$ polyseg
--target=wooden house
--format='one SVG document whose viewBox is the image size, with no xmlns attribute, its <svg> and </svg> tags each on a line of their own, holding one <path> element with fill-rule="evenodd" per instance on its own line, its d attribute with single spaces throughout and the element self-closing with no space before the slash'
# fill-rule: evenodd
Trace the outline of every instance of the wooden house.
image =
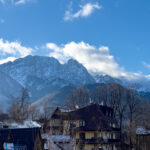
<svg viewBox="0 0 150 150">
<path fill-rule="evenodd" d="M 113 109 L 107 106 L 103 106 L 98 104 L 91 104 L 87 106 L 82 108 L 71 111 L 65 110 L 58 108 L 57 107 L 46 126 L 46 131 L 51 135 L 69 135 L 75 138 L 76 142 L 76 150 L 118 150 L 118 149 L 120 142 L 119 136 L 120 134 L 120 130 L 117 125 L 116 119 L 114 117 L 113 113 Z"/>
</svg>

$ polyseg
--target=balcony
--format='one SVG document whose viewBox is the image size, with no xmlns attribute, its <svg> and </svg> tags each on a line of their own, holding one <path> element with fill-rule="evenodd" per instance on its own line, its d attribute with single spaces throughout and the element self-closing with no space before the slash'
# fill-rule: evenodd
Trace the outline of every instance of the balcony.
<svg viewBox="0 0 150 150">
<path fill-rule="evenodd" d="M 103 148 L 93 148 L 90 150 L 103 150 Z"/>
<path fill-rule="evenodd" d="M 92 138 L 90 139 L 77 139 L 76 142 L 77 144 L 81 143 L 79 144 L 108 144 L 111 143 L 109 144 L 114 143 L 118 143 L 121 141 L 118 139 L 110 139 L 96 138 Z"/>
<path fill-rule="evenodd" d="M 78 143 L 89 144 L 97 144 L 102 143 L 103 139 L 101 138 L 96 138 L 98 139 L 92 138 L 90 139 L 77 139 L 76 141 L 77 145 Z"/>
<path fill-rule="evenodd" d="M 109 139 L 108 138 L 107 143 L 119 143 L 120 141 L 120 139 Z"/>
<path fill-rule="evenodd" d="M 120 128 L 112 127 L 112 131 L 119 132 L 120 132 Z"/>
</svg>

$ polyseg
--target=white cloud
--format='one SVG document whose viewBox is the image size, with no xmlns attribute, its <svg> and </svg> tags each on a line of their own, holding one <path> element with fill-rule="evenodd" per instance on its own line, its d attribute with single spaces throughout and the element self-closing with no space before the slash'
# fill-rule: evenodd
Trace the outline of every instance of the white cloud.
<svg viewBox="0 0 150 150">
<path fill-rule="evenodd" d="M 19 0 L 14 3 L 17 5 L 19 5 L 27 3 L 33 1 L 31 0 Z"/>
<path fill-rule="evenodd" d="M 15 4 L 17 5 L 24 4 L 28 1 L 24 0 L 18 0 Z"/>
<path fill-rule="evenodd" d="M 4 3 L 10 3 L 16 5 L 27 4 L 25 3 L 31 2 L 36 0 L 0 0 L 0 3 L 6 4 Z"/>
<path fill-rule="evenodd" d="M 64 45 L 59 46 L 53 43 L 48 43 L 47 42 L 46 47 L 51 50 L 49 56 L 51 56 L 57 58 L 61 63 L 65 63 L 69 58 L 73 58 L 84 65 L 89 71 L 94 72 L 99 72 L 103 74 L 107 74 L 112 76 L 114 77 L 127 76 L 127 74 L 124 69 L 125 68 L 120 67 L 111 54 L 110 56 L 109 49 L 109 48 L 105 46 L 100 46 L 102 47 L 97 48 L 87 43 L 83 42 L 78 43 L 74 42 L 71 42 Z"/>
<path fill-rule="evenodd" d="M 14 42 L 10 42 L 6 40 L 5 42 L 3 39 L 0 39 L 0 55 L 10 55 L 14 57 L 24 57 L 32 53 L 33 51 L 33 49 L 29 47 L 22 46 L 20 42 L 16 41 Z"/>
<path fill-rule="evenodd" d="M 142 63 L 146 68 L 150 69 L 150 64 L 147 63 L 143 61 Z"/>
<path fill-rule="evenodd" d="M 18 58 L 13 57 L 9 57 L 5 59 L 0 59 L 0 64 L 2 64 L 6 63 L 10 61 L 12 62 L 16 60 Z"/>
<path fill-rule="evenodd" d="M 91 15 L 95 9 L 100 9 L 103 7 L 101 6 L 97 3 L 91 4 L 93 3 L 88 3 L 84 5 L 81 5 L 79 10 L 75 13 L 72 13 L 72 9 L 70 6 L 69 11 L 68 9 L 65 13 L 64 20 L 70 20 L 81 17 L 87 17 Z"/>
</svg>

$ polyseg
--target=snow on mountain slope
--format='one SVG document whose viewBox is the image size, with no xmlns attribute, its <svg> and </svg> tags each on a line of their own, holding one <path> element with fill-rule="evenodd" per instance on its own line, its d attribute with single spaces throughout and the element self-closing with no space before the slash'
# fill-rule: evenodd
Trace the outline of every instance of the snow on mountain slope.
<svg viewBox="0 0 150 150">
<path fill-rule="evenodd" d="M 113 82 L 121 84 L 122 82 L 120 79 L 114 78 L 108 75 L 107 75 L 93 74 L 93 76 L 96 82 L 99 83 L 109 83 Z"/>
<path fill-rule="evenodd" d="M 8 106 L 11 102 L 14 99 L 20 95 L 22 88 L 22 86 L 10 77 L 4 73 L 2 72 L 0 72 L 0 102 L 3 106 L 4 107 L 0 107 L 4 109 L 8 107 Z"/>
<path fill-rule="evenodd" d="M 7 97 L 16 93 L 18 94 L 20 92 L 15 90 L 20 88 L 13 88 L 18 86 L 20 84 L 28 89 L 30 93 L 31 99 L 34 102 L 40 99 L 39 103 L 44 100 L 45 102 L 47 98 L 49 102 L 56 102 L 61 104 L 64 103 L 65 98 L 68 93 L 69 89 L 66 90 L 65 87 L 69 86 L 76 87 L 87 85 L 90 85 L 90 88 L 95 87 L 97 83 L 104 84 L 112 82 L 115 82 L 127 87 L 128 86 L 133 87 L 139 91 L 143 91 L 146 92 L 150 91 L 150 81 L 145 79 L 132 80 L 130 81 L 123 78 L 118 79 L 111 77 L 107 75 L 95 74 L 89 74 L 85 67 L 79 63 L 75 60 L 71 59 L 65 64 L 60 64 L 58 60 L 52 57 L 38 56 L 26 56 L 28 57 L 18 59 L 15 61 L 0 65 L 0 71 L 5 73 L 7 75 L 0 76 L 0 99 L 8 99 Z M 7 80 L 3 77 L 9 78 Z M 148 95 L 145 92 L 144 95 Z M 61 89 L 65 89 L 64 91 Z"/>
<path fill-rule="evenodd" d="M 64 79 L 70 83 L 71 85 L 78 86 L 84 85 L 90 83 L 94 83 L 95 81 L 92 76 L 91 76 L 83 65 L 79 63 L 75 60 L 73 59 L 69 59 L 67 63 L 63 65 L 62 69 L 61 73 L 62 71 L 62 74 L 60 74 L 60 78 L 63 79 Z"/>
<path fill-rule="evenodd" d="M 56 70 L 60 70 L 61 65 L 59 63 L 56 59 L 47 57 L 35 56 L 26 56 L 28 57 L 17 59 L 16 61 L 7 63 L 0 66 L 0 69 L 7 74 L 11 75 L 10 76 L 21 84 L 25 86 L 28 76 L 34 76 L 43 79 L 48 79 L 49 77 L 53 78 L 57 75 L 58 71 Z"/>
<path fill-rule="evenodd" d="M 93 74 L 92 73 L 93 77 L 97 83 L 104 83 L 104 84 L 113 82 L 118 83 L 125 87 L 131 87 L 135 89 L 140 92 L 150 92 L 150 80 L 144 77 L 140 77 L 135 79 L 130 80 L 122 77 L 120 78 L 114 78 L 110 76 L 107 75 Z"/>
<path fill-rule="evenodd" d="M 60 79 L 64 80 L 69 83 L 78 86 L 76 85 L 81 85 L 94 82 L 94 80 L 92 77 L 83 66 L 76 61 L 71 59 L 67 63 L 63 65 L 58 62 L 58 60 L 52 57 L 36 56 L 26 56 L 28 57 L 18 59 L 18 60 L 1 65 L 0 68 L 2 71 L 8 74 L 17 81 L 21 84 L 25 86 L 26 85 L 26 81 L 29 76 L 35 77 L 46 80 L 52 81 L 57 78 Z"/>
<path fill-rule="evenodd" d="M 88 72 L 84 66 L 79 63 L 75 60 L 71 59 L 65 64 L 60 64 L 57 59 L 53 58 L 54 57 L 36 56 L 26 56 L 28 57 L 18 59 L 15 61 L 0 65 L 0 70 L 6 73 L 7 74 L 22 85 L 28 89 L 33 100 L 36 100 L 50 93 L 63 87 L 68 85 L 79 86 L 90 83 L 94 83 L 95 81 L 91 75 Z"/>
<path fill-rule="evenodd" d="M 141 77 L 141 78 L 133 80 L 131 80 L 121 79 L 123 83 L 123 85 L 127 87 L 128 86 L 134 88 L 138 91 L 141 92 L 150 92 L 150 80 L 144 77 Z"/>
</svg>

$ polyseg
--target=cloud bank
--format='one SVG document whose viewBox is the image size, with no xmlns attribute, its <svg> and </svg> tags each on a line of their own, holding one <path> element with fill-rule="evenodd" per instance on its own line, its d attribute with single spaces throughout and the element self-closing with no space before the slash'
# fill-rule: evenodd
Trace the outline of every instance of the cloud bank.
<svg viewBox="0 0 150 150">
<path fill-rule="evenodd" d="M 72 20 L 76 18 L 83 17 L 87 17 L 91 15 L 94 11 L 96 9 L 100 9 L 103 7 L 101 6 L 97 3 L 91 4 L 93 3 L 88 3 L 84 5 L 79 6 L 81 7 L 80 8 L 77 12 L 73 13 L 72 12 L 72 8 L 68 8 L 70 9 L 65 12 L 64 20 L 68 21 L 66 20 Z"/>
</svg>

